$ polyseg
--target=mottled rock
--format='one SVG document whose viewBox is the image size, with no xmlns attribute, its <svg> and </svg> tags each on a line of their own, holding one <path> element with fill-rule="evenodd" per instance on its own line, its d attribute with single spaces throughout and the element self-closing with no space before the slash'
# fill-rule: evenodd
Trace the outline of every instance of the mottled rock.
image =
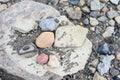
<svg viewBox="0 0 120 80">
<path fill-rule="evenodd" d="M 115 26 L 115 22 L 112 18 L 109 22 L 110 27 L 111 26 Z"/>
<path fill-rule="evenodd" d="M 100 11 L 90 11 L 90 16 L 95 18 L 100 16 L 101 15 Z"/>
<path fill-rule="evenodd" d="M 58 25 L 59 21 L 58 22 L 54 20 L 56 19 L 52 18 L 50 19 L 42 19 L 39 24 L 40 27 L 42 31 L 52 31 L 56 30 L 56 29 Z"/>
<path fill-rule="evenodd" d="M 12 27 L 16 30 L 23 33 L 27 33 L 31 31 L 32 30 L 36 29 L 38 25 L 34 20 L 30 19 L 23 19 L 19 17 L 19 18 L 16 19 L 15 23 L 12 24 Z"/>
<path fill-rule="evenodd" d="M 107 12 L 109 9 L 106 7 L 108 6 L 104 6 L 102 9 L 103 12 Z"/>
<path fill-rule="evenodd" d="M 108 37 L 112 36 L 112 34 L 114 31 L 114 27 L 107 27 L 104 33 L 103 32 L 103 37 Z"/>
<path fill-rule="evenodd" d="M 42 64 L 46 64 L 47 63 L 49 58 L 47 54 L 43 53 L 41 53 L 41 54 L 37 56 L 37 63 Z"/>
<path fill-rule="evenodd" d="M 84 25 L 89 25 L 89 23 L 90 23 L 88 18 L 87 18 L 83 20 Z"/>
<path fill-rule="evenodd" d="M 110 0 L 111 2 L 112 3 L 117 5 L 119 2 L 119 0 Z"/>
<path fill-rule="evenodd" d="M 94 75 L 93 80 L 108 80 L 104 77 L 99 75 L 97 71 Z"/>
<path fill-rule="evenodd" d="M 49 56 L 48 66 L 53 68 L 56 67 L 60 67 L 60 63 L 57 57 L 58 56 L 52 55 Z"/>
<path fill-rule="evenodd" d="M 6 9 L 7 9 L 7 5 L 5 4 L 0 4 L 0 12 Z"/>
<path fill-rule="evenodd" d="M 120 60 L 120 53 L 116 54 L 116 59 L 119 60 Z"/>
<path fill-rule="evenodd" d="M 90 24 L 93 26 L 95 26 L 99 24 L 98 20 L 95 18 L 90 17 Z"/>
<path fill-rule="evenodd" d="M 111 19 L 117 16 L 119 16 L 119 15 L 115 10 L 111 10 L 107 12 L 107 16 Z"/>
<path fill-rule="evenodd" d="M 111 62 L 115 57 L 112 55 L 107 56 L 109 55 L 105 56 L 101 56 L 100 61 L 102 62 L 99 63 L 97 68 L 99 73 L 101 74 L 99 75 L 103 75 L 103 74 L 108 72 L 110 67 Z"/>
<path fill-rule="evenodd" d="M 57 47 L 80 47 L 83 43 L 86 37 L 88 30 L 80 26 L 61 26 L 63 27 L 59 27 L 56 31 L 56 33 L 55 37 L 56 37 L 54 46 Z"/>
<path fill-rule="evenodd" d="M 35 42 L 38 47 L 41 48 L 46 48 L 51 47 L 54 42 L 54 33 L 52 32 L 44 32 L 42 33 L 37 37 Z"/>
<path fill-rule="evenodd" d="M 119 74 L 119 70 L 115 69 L 116 68 L 111 68 L 110 70 L 110 74 L 113 76 L 117 76 Z"/>
<path fill-rule="evenodd" d="M 118 17 L 115 17 L 115 21 L 119 24 L 120 24 L 120 16 L 116 16 Z"/>
<path fill-rule="evenodd" d="M 98 20 L 103 22 L 107 20 L 107 17 L 106 16 L 102 16 L 98 18 Z"/>
<path fill-rule="evenodd" d="M 99 0 L 94 0 L 92 1 L 91 2 L 91 6 L 90 4 L 91 10 L 100 10 L 100 4 Z"/>
<path fill-rule="evenodd" d="M 90 11 L 90 10 L 87 6 L 83 6 L 85 7 L 82 7 L 82 11 L 85 12 L 89 13 Z"/>
</svg>

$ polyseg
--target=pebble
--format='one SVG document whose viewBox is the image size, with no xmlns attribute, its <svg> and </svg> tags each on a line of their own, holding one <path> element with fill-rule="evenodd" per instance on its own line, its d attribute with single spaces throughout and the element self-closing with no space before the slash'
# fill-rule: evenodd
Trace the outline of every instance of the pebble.
<svg viewBox="0 0 120 80">
<path fill-rule="evenodd" d="M 105 6 L 102 8 L 102 11 L 106 13 L 106 11 L 107 13 L 109 9 Z"/>
<path fill-rule="evenodd" d="M 42 65 L 47 63 L 49 58 L 47 54 L 43 53 L 41 53 L 41 54 L 37 56 L 37 63 L 42 64 Z"/>
<path fill-rule="evenodd" d="M 100 59 L 101 62 L 99 63 L 97 69 L 100 74 L 101 75 L 102 75 L 108 72 L 110 67 L 111 61 L 116 57 L 113 55 L 108 55 L 104 56 L 101 56 Z"/>
<path fill-rule="evenodd" d="M 89 19 L 87 18 L 83 20 L 84 25 L 89 25 Z"/>
<path fill-rule="evenodd" d="M 93 26 L 97 26 L 99 23 L 97 19 L 95 18 L 90 17 L 90 24 Z"/>
<path fill-rule="evenodd" d="M 0 2 L 6 2 L 4 3 L 11 1 L 9 0 L 0 0 Z"/>
<path fill-rule="evenodd" d="M 107 12 L 107 16 L 111 19 L 118 16 L 120 15 L 116 12 L 118 11 L 112 10 L 111 10 Z"/>
<path fill-rule="evenodd" d="M 111 68 L 110 70 L 110 74 L 113 76 L 117 76 L 119 74 L 119 70 L 115 69 L 116 68 Z"/>
<path fill-rule="evenodd" d="M 114 27 L 107 27 L 104 33 L 103 32 L 103 37 L 108 37 L 112 36 L 112 34 L 114 31 Z"/>
<path fill-rule="evenodd" d="M 107 0 L 100 0 L 101 3 L 105 3 L 109 1 Z"/>
<path fill-rule="evenodd" d="M 102 16 L 98 18 L 98 21 L 100 21 L 104 22 L 108 19 L 107 18 L 106 16 Z"/>
<path fill-rule="evenodd" d="M 110 0 L 111 2 L 112 3 L 117 5 L 119 2 L 119 0 Z"/>
<path fill-rule="evenodd" d="M 115 21 L 119 24 L 120 24 L 120 16 L 116 16 L 118 17 L 115 17 Z"/>
<path fill-rule="evenodd" d="M 119 60 L 120 60 L 120 53 L 116 54 L 116 59 Z"/>
<path fill-rule="evenodd" d="M 106 43 L 104 44 L 98 49 L 98 53 L 103 54 L 101 55 L 105 55 L 109 53 L 110 52 L 109 47 L 110 46 Z"/>
<path fill-rule="evenodd" d="M 90 14 L 90 16 L 95 18 L 100 16 L 101 15 L 100 11 L 91 11 Z"/>
<path fill-rule="evenodd" d="M 111 26 L 115 26 L 115 22 L 112 18 L 109 22 L 110 27 Z"/>
<path fill-rule="evenodd" d="M 120 12 L 120 5 L 118 5 L 117 8 Z"/>
<path fill-rule="evenodd" d="M 93 74 L 96 70 L 97 69 L 91 66 L 87 67 L 89 68 L 89 71 L 90 69 Z"/>
<path fill-rule="evenodd" d="M 120 77 L 119 79 L 116 75 L 115 77 L 114 75 L 113 80 L 120 80 Z"/>
<path fill-rule="evenodd" d="M 82 11 L 85 12 L 89 13 L 90 11 L 90 10 L 87 6 L 83 6 L 85 7 L 82 7 Z"/>
<path fill-rule="evenodd" d="M 80 6 L 81 6 L 85 5 L 86 1 L 84 0 L 80 0 Z"/>
<path fill-rule="evenodd" d="M 69 4 L 70 2 L 70 5 L 74 6 L 78 6 L 79 5 L 79 1 L 81 0 L 70 0 Z"/>
<path fill-rule="evenodd" d="M 93 77 L 93 80 L 107 80 L 105 77 L 101 76 L 100 76 L 98 72 L 96 72 Z"/>
<path fill-rule="evenodd" d="M 54 68 L 59 67 L 60 67 L 60 63 L 57 57 L 58 56 L 52 55 L 49 56 L 48 66 L 53 68 L 54 66 Z"/>
<path fill-rule="evenodd" d="M 90 8 L 91 6 L 91 10 L 100 10 L 100 4 L 99 0 L 92 0 L 91 3 Z"/>
<path fill-rule="evenodd" d="M 54 18 L 50 19 L 42 19 L 39 23 L 39 27 L 40 27 L 42 31 L 52 31 L 56 30 L 56 29 L 58 25 L 59 20 L 57 23 L 57 21 L 56 22 Z M 57 20 L 57 19 L 56 19 L 56 20 Z"/>
<path fill-rule="evenodd" d="M 36 42 L 35 42 L 38 47 L 41 48 L 47 48 L 52 46 L 54 42 L 54 33 L 52 32 L 43 32 L 36 38 Z"/>
<path fill-rule="evenodd" d="M 18 31 L 22 33 L 27 33 L 31 31 L 32 30 L 36 29 L 38 25 L 33 19 L 24 19 L 20 17 L 18 17 L 15 22 L 15 23 L 12 24 L 13 28 Z"/>
<path fill-rule="evenodd" d="M 6 4 L 2 4 L 1 6 L 0 4 L 0 12 L 6 9 L 7 9 L 7 5 Z"/>
</svg>

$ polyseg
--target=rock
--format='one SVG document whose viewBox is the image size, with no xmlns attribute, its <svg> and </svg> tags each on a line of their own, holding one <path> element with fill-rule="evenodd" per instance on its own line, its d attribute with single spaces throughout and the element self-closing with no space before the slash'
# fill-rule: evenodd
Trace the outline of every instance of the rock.
<svg viewBox="0 0 120 80">
<path fill-rule="evenodd" d="M 112 18 L 109 22 L 110 27 L 111 26 L 115 26 L 115 22 Z"/>
<path fill-rule="evenodd" d="M 38 47 L 41 48 L 46 48 L 51 47 L 54 42 L 54 33 L 52 32 L 44 32 L 42 33 L 37 37 L 35 42 Z"/>
<path fill-rule="evenodd" d="M 89 25 L 89 19 L 87 18 L 83 20 L 84 25 Z"/>
<path fill-rule="evenodd" d="M 111 2 L 112 3 L 117 5 L 119 2 L 119 0 L 110 0 Z"/>
<path fill-rule="evenodd" d="M 54 21 L 56 20 L 52 18 L 53 19 L 42 19 L 39 23 L 39 25 L 42 31 L 53 31 L 57 28 L 59 20 L 58 22 Z"/>
<path fill-rule="evenodd" d="M 83 43 L 86 37 L 88 30 L 80 26 L 61 26 L 63 27 L 59 27 L 56 31 L 56 33 L 55 37 L 56 37 L 54 46 L 57 47 L 80 47 Z"/>
<path fill-rule="evenodd" d="M 109 45 L 106 43 L 104 44 L 98 49 L 98 53 L 105 55 L 109 53 L 110 53 Z"/>
<path fill-rule="evenodd" d="M 110 70 L 110 74 L 113 76 L 117 76 L 119 74 L 119 70 L 115 69 L 116 68 L 111 68 Z"/>
<path fill-rule="evenodd" d="M 92 31 L 95 31 L 95 27 L 90 27 L 91 32 Z"/>
<path fill-rule="evenodd" d="M 90 69 L 93 74 L 96 70 L 97 69 L 91 66 L 87 67 L 89 68 L 89 71 Z"/>
<path fill-rule="evenodd" d="M 91 6 L 90 4 L 91 10 L 100 10 L 100 4 L 99 0 L 94 0 L 92 1 L 91 2 Z"/>
<path fill-rule="evenodd" d="M 104 12 L 108 12 L 109 9 L 105 6 L 102 8 L 103 13 Z"/>
<path fill-rule="evenodd" d="M 93 60 L 91 64 L 89 65 L 95 67 L 96 68 L 98 64 L 99 60 L 98 62 L 98 59 L 94 59 L 96 60 Z"/>
<path fill-rule="evenodd" d="M 112 34 L 114 31 L 114 27 L 107 27 L 104 33 L 103 32 L 103 37 L 108 37 L 112 36 Z"/>
<path fill-rule="evenodd" d="M 100 11 L 91 11 L 90 14 L 90 16 L 95 18 L 100 16 L 101 15 Z"/>
<path fill-rule="evenodd" d="M 109 1 L 107 0 L 100 0 L 101 3 L 105 3 Z"/>
<path fill-rule="evenodd" d="M 37 56 L 37 63 L 42 64 L 42 65 L 47 63 L 49 58 L 47 54 L 43 53 L 41 53 L 41 54 Z"/>
<path fill-rule="evenodd" d="M 31 31 L 32 30 L 36 29 L 38 25 L 34 20 L 30 19 L 24 19 L 19 17 L 19 18 L 16 19 L 15 23 L 12 24 L 12 27 L 16 30 L 23 33 L 27 33 Z"/>
<path fill-rule="evenodd" d="M 55 55 L 50 55 L 49 57 L 48 66 L 53 68 L 58 67 L 60 67 L 60 63 L 58 59 Z"/>
<path fill-rule="evenodd" d="M 97 71 L 94 75 L 93 80 L 108 80 L 104 77 L 99 75 Z"/>
<path fill-rule="evenodd" d="M 116 54 L 116 59 L 119 60 L 120 60 L 120 53 Z"/>
<path fill-rule="evenodd" d="M 82 6 L 87 2 L 85 0 L 80 0 L 80 6 Z"/>
<path fill-rule="evenodd" d="M 120 5 L 118 5 L 117 8 L 120 12 Z"/>
<path fill-rule="evenodd" d="M 80 19 L 82 15 L 82 12 L 80 11 L 76 11 L 71 8 L 68 8 L 67 11 L 68 16 L 72 19 Z"/>
<path fill-rule="evenodd" d="M 4 3 L 11 1 L 9 0 L 0 0 L 0 2 L 4 2 L 2 3 L 6 2 Z"/>
<path fill-rule="evenodd" d="M 119 16 L 119 15 L 115 10 L 111 10 L 107 12 L 107 16 L 111 19 L 117 16 Z"/>
<path fill-rule="evenodd" d="M 120 16 L 116 16 L 118 17 L 115 17 L 115 21 L 119 24 L 120 24 Z"/>
<path fill-rule="evenodd" d="M 118 76 L 114 76 L 113 79 L 114 80 L 119 80 L 120 78 Z"/>
<path fill-rule="evenodd" d="M 90 17 L 90 24 L 93 26 L 97 26 L 99 23 L 97 19 L 95 18 Z"/>
<path fill-rule="evenodd" d="M 78 6 L 79 5 L 79 1 L 81 0 L 70 0 L 70 5 L 74 6 Z"/>
<path fill-rule="evenodd" d="M 84 7 L 82 7 L 82 11 L 85 12 L 89 13 L 90 11 L 88 7 L 86 6 Z"/>
<path fill-rule="evenodd" d="M 7 5 L 6 4 L 2 4 L 1 6 L 0 4 L 0 12 L 6 9 L 7 9 Z"/>
<path fill-rule="evenodd" d="M 108 19 L 107 18 L 106 16 L 102 16 L 97 19 L 100 21 L 104 22 Z"/>
<path fill-rule="evenodd" d="M 112 55 L 107 56 L 109 55 L 105 56 L 101 56 L 100 61 L 102 62 L 99 63 L 97 68 L 99 73 L 101 74 L 99 75 L 103 75 L 103 74 L 108 72 L 110 67 L 111 62 L 115 57 Z"/>
</svg>

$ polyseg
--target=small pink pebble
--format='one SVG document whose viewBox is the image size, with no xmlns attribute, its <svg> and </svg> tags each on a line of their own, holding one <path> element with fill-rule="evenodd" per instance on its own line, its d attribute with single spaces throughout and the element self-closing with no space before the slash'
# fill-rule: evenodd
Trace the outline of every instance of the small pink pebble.
<svg viewBox="0 0 120 80">
<path fill-rule="evenodd" d="M 48 55 L 44 53 L 41 53 L 37 58 L 37 62 L 40 64 L 46 64 L 48 61 Z"/>
</svg>

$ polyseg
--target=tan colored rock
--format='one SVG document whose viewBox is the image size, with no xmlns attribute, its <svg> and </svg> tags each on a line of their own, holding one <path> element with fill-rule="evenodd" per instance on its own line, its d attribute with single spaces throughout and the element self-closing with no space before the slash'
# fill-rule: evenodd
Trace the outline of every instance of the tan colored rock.
<svg viewBox="0 0 120 80">
<path fill-rule="evenodd" d="M 104 77 L 99 75 L 97 71 L 94 75 L 93 80 L 108 80 Z"/>
<path fill-rule="evenodd" d="M 59 67 L 60 65 L 60 63 L 57 57 L 58 56 L 52 55 L 50 55 L 49 58 L 48 66 L 53 67 Z"/>
<path fill-rule="evenodd" d="M 35 42 L 38 47 L 41 48 L 46 48 L 51 47 L 54 42 L 54 33 L 52 32 L 45 32 L 41 33 L 36 39 L 36 42 Z"/>
<path fill-rule="evenodd" d="M 119 52 L 116 56 L 116 59 L 119 60 L 120 60 L 120 54 Z"/>
</svg>

